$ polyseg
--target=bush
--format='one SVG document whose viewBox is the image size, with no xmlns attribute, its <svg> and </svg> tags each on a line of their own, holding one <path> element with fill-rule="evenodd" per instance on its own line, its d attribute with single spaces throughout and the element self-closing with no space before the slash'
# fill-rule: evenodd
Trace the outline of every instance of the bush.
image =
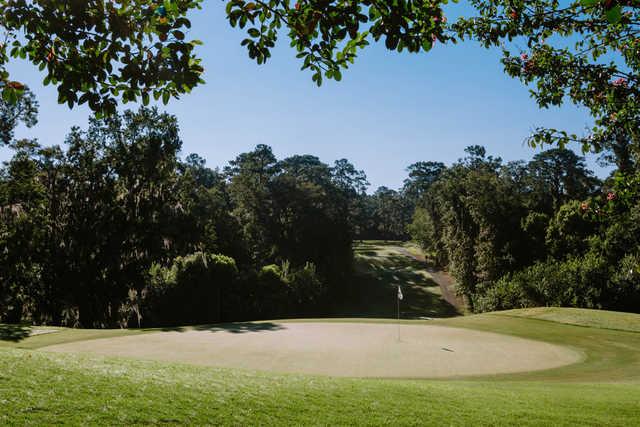
<svg viewBox="0 0 640 427">
<path fill-rule="evenodd" d="M 262 267 L 257 276 L 257 288 L 259 292 L 256 302 L 259 316 L 265 318 L 284 317 L 313 312 L 326 290 L 317 273 L 315 264 L 308 262 L 301 268 L 292 268 L 289 262 L 285 261 L 280 266 L 273 264 Z"/>
<path fill-rule="evenodd" d="M 318 305 L 319 301 L 326 291 L 325 287 L 318 276 L 315 264 L 307 262 L 305 266 L 295 271 L 290 275 L 289 282 L 289 286 L 296 305 L 296 314 L 310 313 L 314 311 L 314 307 Z"/>
<path fill-rule="evenodd" d="M 257 316 L 261 318 L 269 318 L 282 317 L 288 312 L 289 304 L 289 294 L 288 283 L 286 279 L 286 275 L 288 271 L 288 263 L 283 263 L 284 268 L 274 264 L 267 265 L 262 267 L 257 274 L 256 293 L 254 301 Z"/>
<path fill-rule="evenodd" d="M 583 257 L 571 257 L 564 261 L 555 261 L 539 262 L 525 269 L 503 277 L 492 286 L 488 287 L 480 294 L 476 296 L 477 306 L 473 306 L 479 311 L 487 311 L 538 306 L 550 306 L 596 308 L 603 308 L 603 296 L 608 285 L 609 270 L 605 259 L 593 254 L 589 254 Z"/>
<path fill-rule="evenodd" d="M 149 270 L 150 284 L 148 288 L 147 304 L 143 316 L 146 314 L 154 324 L 188 324 L 217 322 L 221 321 L 221 306 L 226 295 L 233 292 L 232 285 L 236 279 L 238 272 L 235 262 L 232 258 L 221 255 L 198 252 L 187 256 L 175 258 L 170 267 L 155 265 Z"/>
<path fill-rule="evenodd" d="M 503 310 L 515 308 L 523 308 L 535 306 L 535 303 L 527 297 L 526 289 L 519 280 L 515 279 L 510 275 L 500 278 L 493 286 L 488 287 L 484 293 L 480 293 L 476 295 L 473 301 L 473 306 L 476 312 L 485 312 Z"/>
<path fill-rule="evenodd" d="M 550 253 L 554 258 L 561 259 L 570 256 L 577 256 L 584 253 L 589 247 L 589 237 L 593 235 L 597 229 L 597 224 L 589 215 L 585 213 L 584 208 L 589 205 L 585 202 L 571 201 L 561 207 L 554 217 L 551 218 L 546 233 L 546 243 Z"/>
<path fill-rule="evenodd" d="M 622 259 L 616 267 L 611 277 L 607 304 L 612 308 L 623 311 L 636 312 L 640 309 L 640 255 L 636 254 L 629 254 Z"/>
</svg>

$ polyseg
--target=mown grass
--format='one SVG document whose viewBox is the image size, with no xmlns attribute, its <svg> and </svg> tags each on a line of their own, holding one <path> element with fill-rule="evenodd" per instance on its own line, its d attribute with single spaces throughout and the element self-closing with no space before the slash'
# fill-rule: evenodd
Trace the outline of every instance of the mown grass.
<svg viewBox="0 0 640 427">
<path fill-rule="evenodd" d="M 640 333 L 592 327 L 585 327 L 513 316 L 506 316 L 499 313 L 485 314 L 438 321 L 437 324 L 499 333 L 537 340 L 570 347 L 583 353 L 585 359 L 579 363 L 549 370 L 497 376 L 493 379 L 506 380 L 527 380 L 563 382 L 632 382 L 640 384 Z M 610 312 L 590 310 L 593 317 L 608 317 Z M 640 315 L 635 315 L 636 322 L 640 323 Z"/>
<path fill-rule="evenodd" d="M 407 248 L 403 242 L 364 241 L 357 244 L 354 249 L 356 266 L 356 274 L 352 281 L 345 287 L 345 291 L 332 314 L 339 317 L 346 316 L 392 318 L 397 317 L 397 308 L 396 304 L 397 286 L 401 286 L 405 297 L 400 306 L 402 318 L 440 317 L 450 317 L 460 314 L 455 308 L 444 300 L 438 284 L 432 280 L 425 263 L 420 262 L 400 251 Z"/>
<path fill-rule="evenodd" d="M 542 307 L 534 308 L 503 311 L 495 314 L 506 316 L 515 316 L 581 326 L 627 331 L 640 332 L 640 325 L 639 316 L 634 313 L 630 313 L 607 311 L 598 311 L 595 315 L 593 310 L 574 308 Z"/>
<path fill-rule="evenodd" d="M 26 349 L 35 349 L 51 345 L 62 344 L 70 342 L 137 334 L 146 333 L 154 331 L 153 329 L 77 329 L 57 327 L 45 327 L 39 326 L 35 327 L 26 325 L 6 325 L 0 324 L 0 348 L 5 347 L 10 347 Z"/>
<path fill-rule="evenodd" d="M 555 384 L 551 386 L 543 382 L 448 381 L 408 381 L 340 379 L 294 375 L 274 375 L 233 370 L 201 368 L 184 365 L 68 355 L 10 349 L 0 350 L 0 400 L 2 404 L 0 424 L 115 424 L 122 425 L 147 424 L 298 425 L 519 425 L 632 425 L 638 421 L 640 389 L 632 384 Z"/>
<path fill-rule="evenodd" d="M 640 419 L 640 333 L 594 327 L 585 327 L 515 316 L 513 312 L 508 315 L 497 313 L 440 320 L 410 322 L 437 324 L 503 333 L 570 346 L 584 353 L 585 359 L 577 364 L 545 371 L 458 380 L 387 380 L 343 379 L 301 375 L 286 375 L 82 355 L 51 353 L 7 347 L 0 349 L 0 424 L 147 424 L 152 423 L 247 425 L 263 424 L 274 425 L 294 424 L 327 425 L 363 424 L 432 425 L 637 425 Z M 610 312 L 590 311 L 595 322 L 605 324 Z M 33 337 L 26 340 L 56 336 L 51 334 Z"/>
</svg>

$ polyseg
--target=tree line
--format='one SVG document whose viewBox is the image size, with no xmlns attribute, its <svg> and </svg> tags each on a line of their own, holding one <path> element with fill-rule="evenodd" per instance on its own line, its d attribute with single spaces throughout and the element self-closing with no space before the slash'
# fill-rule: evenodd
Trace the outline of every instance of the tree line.
<svg viewBox="0 0 640 427">
<path fill-rule="evenodd" d="M 408 185 L 419 188 L 419 196 L 412 222 L 408 227 L 413 238 L 419 242 L 435 263 L 448 268 L 473 312 L 539 306 L 558 306 L 600 308 L 629 311 L 640 311 L 640 177 L 636 155 L 629 151 L 631 144 L 617 139 L 603 157 L 603 161 L 613 161 L 618 167 L 606 180 L 600 182 L 586 167 L 583 159 L 570 150 L 557 148 L 537 153 L 530 162 L 504 162 L 499 158 L 488 156 L 483 147 L 473 146 L 466 149 L 466 157 L 449 167 L 435 163 L 420 164 L 428 173 L 408 181 Z"/>
<path fill-rule="evenodd" d="M 584 158 L 560 147 L 537 153 L 531 161 L 504 162 L 479 146 L 468 146 L 465 157 L 450 166 L 428 160 L 409 165 L 404 186 L 396 191 L 383 186 L 367 195 L 367 175 L 344 158 L 329 166 L 310 154 L 278 159 L 266 144 L 238 156 L 221 169 L 211 169 L 197 153 L 180 158 L 181 143 L 177 118 L 147 107 L 102 119 L 91 119 L 87 129 L 72 128 L 63 146 L 43 146 L 32 140 L 15 140 L 13 132 L 19 122 L 32 127 L 37 121 L 37 102 L 29 91 L 15 104 L 0 102 L 3 142 L 14 154 L 0 169 L 0 320 L 86 327 L 145 326 L 330 314 L 333 302 L 340 301 L 353 282 L 353 243 L 355 239 L 416 240 L 434 264 L 449 270 L 473 312 L 546 305 L 604 308 L 637 311 L 640 298 L 640 178 L 637 156 L 630 141 L 616 138 L 606 148 L 600 160 L 616 165 L 615 171 L 602 182 L 586 167 Z"/>
<path fill-rule="evenodd" d="M 0 320 L 91 327 L 133 326 L 195 323 L 322 314 L 349 284 L 353 261 L 352 242 L 354 238 L 395 238 L 405 232 L 387 220 L 399 195 L 385 188 L 368 197 L 366 175 L 344 158 L 330 166 L 311 155 L 296 155 L 278 160 L 269 146 L 259 145 L 252 151 L 240 154 L 223 169 L 210 169 L 197 153 L 180 158 L 181 142 L 176 117 L 146 108 L 102 119 L 91 119 L 87 130 L 71 129 L 63 146 L 43 146 L 32 140 L 14 140 L 12 131 L 20 121 L 30 126 L 37 122 L 37 102 L 28 90 L 18 104 L 0 103 L 4 133 L 3 143 L 13 150 L 13 157 L 0 167 Z"/>
</svg>

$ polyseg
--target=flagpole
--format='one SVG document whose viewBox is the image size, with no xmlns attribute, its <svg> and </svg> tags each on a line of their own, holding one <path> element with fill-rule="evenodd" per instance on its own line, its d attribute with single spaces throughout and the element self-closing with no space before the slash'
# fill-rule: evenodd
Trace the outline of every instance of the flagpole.
<svg viewBox="0 0 640 427">
<path fill-rule="evenodd" d="M 400 300 L 399 293 L 397 298 L 397 321 L 398 319 L 397 328 L 397 337 L 398 343 L 400 340 L 400 326 L 399 322 L 400 318 L 400 310 L 399 312 Z M 398 285 L 398 291 L 400 292 L 400 288 Z"/>
</svg>

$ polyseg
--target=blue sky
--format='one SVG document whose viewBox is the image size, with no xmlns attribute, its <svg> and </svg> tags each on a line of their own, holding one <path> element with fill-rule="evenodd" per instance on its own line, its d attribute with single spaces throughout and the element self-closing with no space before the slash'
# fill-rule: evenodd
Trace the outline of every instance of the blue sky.
<svg viewBox="0 0 640 427">
<path fill-rule="evenodd" d="M 455 46 L 438 46 L 426 55 L 388 52 L 381 43 L 361 52 L 355 64 L 344 73 L 342 82 L 326 82 L 320 89 L 315 86 L 309 73 L 300 71 L 300 64 L 284 38 L 268 64 L 259 66 L 250 60 L 240 43 L 244 33 L 230 27 L 224 17 L 224 2 L 207 1 L 203 11 L 194 12 L 192 36 L 205 42 L 198 52 L 204 60 L 206 85 L 162 108 L 178 117 L 183 141 L 183 155 L 195 152 L 203 156 L 210 167 L 223 166 L 237 155 L 261 143 L 271 145 L 279 158 L 294 154 L 315 154 L 327 163 L 345 157 L 366 172 L 373 188 L 383 185 L 393 188 L 401 187 L 408 164 L 424 160 L 442 161 L 449 164 L 461 157 L 466 146 L 476 144 L 484 145 L 489 153 L 507 160 L 530 159 L 536 152 L 522 143 L 535 126 L 557 127 L 581 133 L 590 122 L 588 113 L 571 106 L 541 111 L 529 97 L 527 88 L 502 73 L 498 52 L 486 50 L 470 42 Z M 41 86 L 43 76 L 30 64 L 16 63 L 10 67 L 14 78 L 27 83 L 37 95 L 41 106 L 39 124 L 33 129 L 19 129 L 17 137 L 36 137 L 44 145 L 61 144 L 72 125 L 85 127 L 89 113 L 88 108 L 78 107 L 71 111 L 64 105 L 57 105 L 55 88 Z M 588 156 L 588 163 L 600 175 L 606 174 L 595 164 L 595 156 Z M 0 149 L 0 160 L 6 160 L 10 153 Z"/>
</svg>

